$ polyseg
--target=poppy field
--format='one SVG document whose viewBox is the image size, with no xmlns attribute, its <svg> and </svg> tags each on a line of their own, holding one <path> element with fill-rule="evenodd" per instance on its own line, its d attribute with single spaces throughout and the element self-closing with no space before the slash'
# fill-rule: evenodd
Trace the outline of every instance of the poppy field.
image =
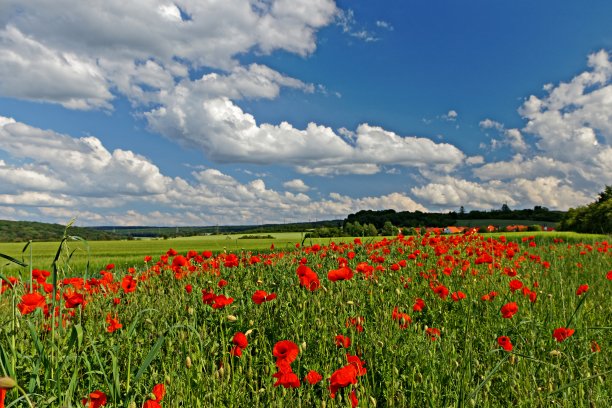
<svg viewBox="0 0 612 408">
<path fill-rule="evenodd" d="M 237 251 L 202 248 L 146 254 L 135 266 L 125 267 L 110 263 L 96 270 L 71 267 L 70 239 L 61 241 L 50 270 L 31 269 L 23 263 L 20 274 L 0 275 L 0 407 L 295 407 L 397 407 L 510 406 L 609 407 L 612 399 L 612 244 L 605 240 L 566 241 L 554 236 L 502 235 L 486 236 L 471 232 L 461 235 L 421 235 L 319 244 L 294 243 L 289 247 Z"/>
</svg>

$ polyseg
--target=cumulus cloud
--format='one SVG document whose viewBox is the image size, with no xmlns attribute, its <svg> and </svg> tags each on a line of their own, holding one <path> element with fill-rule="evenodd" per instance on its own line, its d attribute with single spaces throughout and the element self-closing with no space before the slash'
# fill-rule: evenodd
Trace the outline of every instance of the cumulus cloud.
<svg viewBox="0 0 612 408">
<path fill-rule="evenodd" d="M 213 168 L 194 170 L 189 178 L 165 176 L 151 160 L 129 151 L 121 150 L 109 151 L 97 137 L 77 138 L 33 127 L 5 117 L 0 117 L 0 150 L 7 152 L 21 164 L 11 164 L 0 160 L 0 216 L 11 219 L 33 218 L 62 223 L 77 215 L 80 225 L 200 225 L 273 222 L 292 220 L 343 218 L 349 213 L 361 209 L 381 209 L 390 208 L 425 211 L 424 207 L 401 193 L 354 198 L 336 193 L 316 201 L 306 194 L 310 188 L 300 179 L 290 180 L 283 184 L 286 191 L 271 190 L 260 177 L 244 182 Z M 151 210 L 134 210 L 134 203 Z"/>
<path fill-rule="evenodd" d="M 458 149 L 450 144 L 436 143 L 427 138 L 404 137 L 378 127 L 361 124 L 354 133 L 343 129 L 339 135 L 330 128 L 311 123 L 303 130 L 297 129 L 285 121 L 278 125 L 256 123 L 255 117 L 245 112 L 228 98 L 204 98 L 188 84 L 163 97 L 163 106 L 144 113 L 152 129 L 187 146 L 198 146 L 210 159 L 219 162 L 238 162 L 262 164 L 280 163 L 294 166 L 298 172 L 322 175 L 345 174 L 371 174 L 380 171 L 379 166 L 383 164 L 397 164 L 410 167 L 437 167 L 449 170 L 461 164 L 465 155 Z"/>
<path fill-rule="evenodd" d="M 294 179 L 283 183 L 283 187 L 287 189 L 295 191 L 304 193 L 310 190 L 310 187 L 305 184 L 303 180 L 299 179 Z"/>
</svg>

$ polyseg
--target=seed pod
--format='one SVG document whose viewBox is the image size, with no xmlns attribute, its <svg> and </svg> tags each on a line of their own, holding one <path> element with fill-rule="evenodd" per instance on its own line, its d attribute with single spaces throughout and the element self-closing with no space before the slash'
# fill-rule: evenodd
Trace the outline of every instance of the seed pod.
<svg viewBox="0 0 612 408">
<path fill-rule="evenodd" d="M 187 356 L 186 359 L 186 366 L 189 370 L 190 367 L 191 369 L 192 363 L 190 356 Z"/>
<path fill-rule="evenodd" d="M 11 389 L 17 386 L 17 385 L 16 381 L 9 377 L 0 377 L 0 388 L 3 389 Z"/>
</svg>

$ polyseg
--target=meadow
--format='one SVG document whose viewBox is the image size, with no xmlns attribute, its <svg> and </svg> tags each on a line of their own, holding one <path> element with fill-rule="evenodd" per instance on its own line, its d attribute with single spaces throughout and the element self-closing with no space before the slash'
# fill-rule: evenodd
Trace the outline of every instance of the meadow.
<svg viewBox="0 0 612 408">
<path fill-rule="evenodd" d="M 302 241 L 300 233 L 266 240 L 208 237 L 161 240 L 89 242 L 69 238 L 61 243 L 33 243 L 23 251 L 24 244 L 0 244 L 0 253 L 6 254 L 0 304 L 0 399 L 8 406 L 67 407 L 245 407 L 349 407 L 558 406 L 610 407 L 612 400 L 612 248 L 609 237 L 546 233 L 432 235 Z M 31 249 L 33 271 L 10 260 L 29 263 Z"/>
</svg>

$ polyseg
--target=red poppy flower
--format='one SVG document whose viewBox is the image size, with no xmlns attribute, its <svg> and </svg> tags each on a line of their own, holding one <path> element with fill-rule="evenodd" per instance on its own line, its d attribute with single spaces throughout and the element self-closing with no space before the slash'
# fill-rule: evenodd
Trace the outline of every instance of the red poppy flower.
<svg viewBox="0 0 612 408">
<path fill-rule="evenodd" d="M 244 333 L 240 332 L 237 332 L 234 336 L 232 340 L 232 343 L 237 346 L 243 349 L 247 347 L 248 345 L 248 341 Z"/>
<path fill-rule="evenodd" d="M 559 328 L 558 328 L 553 331 L 553 336 L 556 340 L 558 342 L 562 342 L 573 335 L 575 331 L 576 330 L 563 327 Z"/>
<path fill-rule="evenodd" d="M 330 379 L 330 383 L 329 390 L 330 390 L 331 398 L 335 398 L 337 391 L 341 388 L 347 387 L 351 384 L 357 384 L 357 370 L 351 363 L 337 370 L 331 375 Z"/>
<path fill-rule="evenodd" d="M 312 292 L 320 287 L 320 281 L 318 276 L 312 269 L 305 265 L 301 264 L 297 269 L 296 273 L 297 273 L 301 286 L 305 287 Z"/>
<path fill-rule="evenodd" d="M 466 294 L 461 291 L 456 291 L 451 294 L 451 297 L 453 301 L 457 302 L 462 299 L 464 299 L 466 298 Z"/>
<path fill-rule="evenodd" d="M 328 279 L 333 282 L 335 282 L 339 280 L 350 280 L 353 276 L 353 272 L 350 268 L 346 267 L 343 267 L 338 269 L 329 271 L 328 274 Z"/>
<path fill-rule="evenodd" d="M 112 333 L 117 330 L 122 328 L 122 324 L 121 324 L 118 319 L 116 315 L 115 318 L 112 318 L 111 313 L 108 313 L 106 317 L 106 321 L 108 325 L 107 328 L 107 332 Z"/>
<path fill-rule="evenodd" d="M 502 336 L 498 337 L 497 341 L 500 347 L 507 351 L 512 351 L 513 347 L 513 346 L 509 337 L 505 336 Z"/>
<path fill-rule="evenodd" d="M 425 303 L 423 299 L 417 298 L 414 305 L 413 306 L 413 311 L 417 312 L 421 312 L 425 307 Z"/>
<path fill-rule="evenodd" d="M 583 284 L 579 286 L 576 292 L 576 295 L 579 296 L 585 293 L 589 290 L 589 286 L 587 284 Z"/>
<path fill-rule="evenodd" d="M 161 383 L 154 386 L 152 392 L 158 402 L 162 400 L 163 400 L 164 397 L 166 392 L 164 383 Z"/>
<path fill-rule="evenodd" d="M 349 395 L 349 396 L 351 403 L 351 407 L 354 408 L 358 407 L 358 400 L 356 396 L 355 390 L 353 389 Z"/>
<path fill-rule="evenodd" d="M 313 385 L 317 383 L 322 380 L 323 377 L 317 372 L 313 370 L 310 370 L 304 379 L 307 382 L 311 385 Z"/>
<path fill-rule="evenodd" d="M 274 293 L 268 294 L 268 293 L 262 290 L 257 290 L 252 296 L 252 300 L 255 304 L 259 305 L 265 302 L 273 300 L 278 296 Z"/>
<path fill-rule="evenodd" d="M 82 294 L 75 292 L 71 290 L 67 290 L 63 295 L 65 302 L 66 309 L 67 308 L 74 308 L 82 304 L 84 304 L 84 298 Z"/>
<path fill-rule="evenodd" d="M 517 302 L 512 302 L 505 304 L 501 309 L 501 313 L 503 318 L 512 318 L 514 314 L 518 313 L 518 307 L 516 303 Z"/>
<path fill-rule="evenodd" d="M 126 275 L 122 280 L 121 286 L 125 292 L 126 293 L 130 293 L 135 291 L 136 289 L 137 282 L 133 277 L 132 275 Z"/>
<path fill-rule="evenodd" d="M 193 286 L 191 284 L 187 284 L 185 287 L 186 292 L 189 294 L 191 294 L 193 289 Z"/>
<path fill-rule="evenodd" d="M 522 288 L 523 287 L 523 283 L 519 280 L 514 279 L 509 282 L 510 290 L 513 292 Z"/>
<path fill-rule="evenodd" d="M 105 268 L 108 272 L 109 271 L 115 268 L 115 265 L 111 263 L 109 264 L 107 264 Z"/>
<path fill-rule="evenodd" d="M 300 381 L 296 374 L 291 371 L 280 371 L 273 375 L 274 378 L 277 378 L 277 380 L 274 384 L 274 387 L 281 385 L 285 388 L 296 388 L 300 387 Z"/>
<path fill-rule="evenodd" d="M 227 286 L 228 282 L 227 280 L 223 279 L 219 280 L 219 281 L 217 285 L 219 288 L 223 288 L 223 287 Z"/>
<path fill-rule="evenodd" d="M 87 408 L 98 408 L 106 405 L 107 401 L 107 396 L 101 391 L 97 390 L 89 394 L 89 398 L 82 398 L 82 404 L 87 406 Z"/>
<path fill-rule="evenodd" d="M 144 262 L 146 263 L 151 261 L 152 259 L 152 257 L 148 255 L 144 257 Z"/>
<path fill-rule="evenodd" d="M 606 277 L 607 279 L 608 280 L 612 280 L 612 270 L 608 272 L 607 273 Z"/>
<path fill-rule="evenodd" d="M 211 305 L 215 302 L 215 298 L 216 296 L 212 290 L 207 290 L 203 289 L 202 292 L 202 299 L 204 304 L 208 304 Z"/>
<path fill-rule="evenodd" d="M 347 348 L 350 347 L 351 342 L 350 338 L 342 335 L 337 335 L 335 338 L 335 342 L 336 346 L 341 347 Z"/>
<path fill-rule="evenodd" d="M 44 296 L 37 292 L 33 292 L 31 293 L 27 293 L 22 296 L 21 301 L 17 306 L 20 311 L 22 315 L 25 315 L 35 311 L 38 308 L 44 308 L 46 304 L 46 301 Z"/>
<path fill-rule="evenodd" d="M 438 285 L 437 287 L 433 288 L 433 292 L 438 295 L 441 299 L 446 299 L 447 295 L 448 297 L 449 292 L 448 288 L 443 285 Z"/>
<path fill-rule="evenodd" d="M 299 353 L 299 349 L 297 345 L 293 342 L 289 340 L 283 340 L 276 343 L 273 348 L 273 354 L 277 359 L 277 363 L 279 360 L 289 364 L 294 361 Z"/>
<path fill-rule="evenodd" d="M 233 298 L 229 298 L 224 295 L 219 295 L 214 297 L 214 301 L 212 305 L 213 309 L 221 309 L 228 305 L 232 303 L 234 299 Z"/>
</svg>

